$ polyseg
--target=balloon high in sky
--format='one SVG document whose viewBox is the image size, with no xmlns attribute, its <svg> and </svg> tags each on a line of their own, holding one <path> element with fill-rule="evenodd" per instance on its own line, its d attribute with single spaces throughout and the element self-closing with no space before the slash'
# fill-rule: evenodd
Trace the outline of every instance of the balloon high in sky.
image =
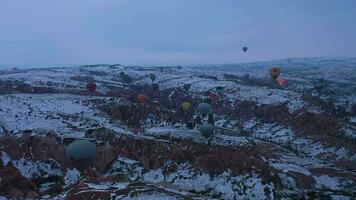
<svg viewBox="0 0 356 200">
<path fill-rule="evenodd" d="M 238 0 L 154 0 L 150 1 L 142 0 L 57 0 L 53 1 L 43 0 L 34 1 L 0 1 L 0 64 L 8 64 L 37 66 L 105 63 L 116 63 L 137 65 L 148 64 L 160 65 L 169 64 L 175 65 L 219 63 L 230 63 L 281 59 L 289 57 L 348 56 L 356 56 L 356 23 L 351 19 L 356 19 L 356 0 L 300 0 L 296 1 L 274 0 L 269 1 L 257 0 L 252 1 Z M 249 47 L 246 53 L 240 50 L 245 46 Z"/>
</svg>

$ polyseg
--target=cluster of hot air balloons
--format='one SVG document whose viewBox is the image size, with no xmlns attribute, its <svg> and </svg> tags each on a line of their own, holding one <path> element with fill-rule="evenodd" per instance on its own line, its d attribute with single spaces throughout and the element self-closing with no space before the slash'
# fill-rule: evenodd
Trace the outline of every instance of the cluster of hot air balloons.
<svg viewBox="0 0 356 200">
<path fill-rule="evenodd" d="M 274 67 L 270 69 L 269 73 L 271 78 L 277 82 L 280 86 L 285 86 L 286 84 L 286 80 L 282 79 L 278 79 L 279 75 L 280 77 L 281 71 L 278 67 Z"/>
</svg>

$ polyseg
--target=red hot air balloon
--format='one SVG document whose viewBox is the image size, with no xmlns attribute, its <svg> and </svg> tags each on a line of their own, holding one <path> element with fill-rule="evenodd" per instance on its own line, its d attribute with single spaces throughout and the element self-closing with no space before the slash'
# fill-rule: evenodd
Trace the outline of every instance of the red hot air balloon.
<svg viewBox="0 0 356 200">
<path fill-rule="evenodd" d="M 96 84 L 92 81 L 91 81 L 87 83 L 86 87 L 89 93 L 91 93 L 95 92 L 96 88 L 97 88 Z"/>
<path fill-rule="evenodd" d="M 121 93 L 121 97 L 126 100 L 130 97 L 131 93 L 128 91 L 124 91 Z"/>
<path fill-rule="evenodd" d="M 283 79 L 279 79 L 278 82 L 279 85 L 281 86 L 285 86 L 286 82 L 287 81 Z"/>
<path fill-rule="evenodd" d="M 211 101 L 211 103 L 215 104 L 217 102 L 218 96 L 217 94 L 213 93 L 209 93 L 209 97 Z"/>
<path fill-rule="evenodd" d="M 141 94 L 137 96 L 137 100 L 141 105 L 145 105 L 148 99 L 149 98 L 145 95 Z"/>
</svg>

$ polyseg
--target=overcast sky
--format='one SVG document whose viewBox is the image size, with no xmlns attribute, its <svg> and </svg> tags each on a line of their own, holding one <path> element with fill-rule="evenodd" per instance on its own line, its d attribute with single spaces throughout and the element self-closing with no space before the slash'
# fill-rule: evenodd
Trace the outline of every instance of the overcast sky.
<svg viewBox="0 0 356 200">
<path fill-rule="evenodd" d="M 269 60 L 292 57 L 347 56 L 356 56 L 356 0 L 350 0 L 30 0 L 0 0 L 0 64 L 31 65 L 60 65 L 77 64 L 116 63 L 137 65 L 148 64 L 162 65 L 169 64 L 185 65 L 192 64 L 229 63 Z M 250 47 L 247 53 L 242 52 L 243 45 Z"/>
</svg>

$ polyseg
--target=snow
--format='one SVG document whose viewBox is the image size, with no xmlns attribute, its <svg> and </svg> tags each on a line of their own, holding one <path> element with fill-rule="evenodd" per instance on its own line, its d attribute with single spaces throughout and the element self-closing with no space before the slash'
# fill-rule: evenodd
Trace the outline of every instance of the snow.
<svg viewBox="0 0 356 200">
<path fill-rule="evenodd" d="M 253 118 L 243 124 L 243 128 L 245 131 L 249 131 L 252 133 L 252 137 L 265 140 L 268 141 L 281 144 L 285 144 L 291 142 L 295 137 L 294 131 L 290 128 L 279 125 L 275 123 L 263 123 L 258 120 L 259 119 Z"/>
<path fill-rule="evenodd" d="M 190 139 L 194 141 L 199 142 L 206 140 L 201 134 L 198 130 L 184 130 L 175 128 L 165 127 L 154 127 L 146 130 L 145 135 L 160 136 L 168 136 L 173 138 L 182 139 Z"/>
<path fill-rule="evenodd" d="M 327 154 L 332 154 L 336 155 L 338 159 L 344 159 L 349 160 L 350 158 L 349 152 L 344 147 L 338 148 L 333 147 L 329 147 L 320 142 L 315 142 L 309 139 L 298 138 L 294 140 L 293 139 L 292 144 L 297 146 L 298 150 L 314 158 L 315 157 L 321 156 Z"/>
<path fill-rule="evenodd" d="M 338 179 L 330 177 L 331 176 L 325 175 L 322 175 L 318 176 L 314 176 L 314 177 L 316 183 L 316 187 L 321 189 L 325 187 L 330 189 L 333 190 L 338 190 L 340 189 L 339 184 L 340 184 L 338 180 Z"/>
<path fill-rule="evenodd" d="M 121 157 L 121 156 L 117 158 L 117 159 L 113 164 L 111 169 L 109 170 L 108 174 L 124 173 L 125 174 L 132 180 L 136 180 L 143 176 L 142 175 L 144 170 L 144 169 L 140 164 L 140 162 L 138 161 L 129 159 L 125 157 Z"/>
<path fill-rule="evenodd" d="M 218 196 L 224 199 L 238 199 L 243 198 L 260 199 L 266 197 L 265 190 L 268 187 L 271 191 L 274 189 L 273 185 L 263 184 L 261 179 L 257 174 L 235 176 L 229 171 L 215 175 L 210 175 L 196 169 L 188 163 L 183 163 L 178 165 L 177 170 L 165 175 L 163 173 L 163 168 L 160 168 L 146 172 L 141 169 L 136 171 L 135 180 L 141 180 L 149 183 L 158 184 L 164 182 L 170 183 L 181 191 L 194 191 L 198 193 L 207 193 L 211 196 Z M 114 165 L 114 168 L 127 175 L 132 176 L 132 173 L 135 169 L 140 168 L 140 163 L 120 156 Z M 168 162 L 163 166 L 168 166 L 173 162 Z M 273 193 L 271 192 L 269 197 L 273 198 Z"/>
<path fill-rule="evenodd" d="M 339 195 L 330 195 L 331 199 L 334 200 L 351 200 L 351 197 L 347 196 Z"/>
<path fill-rule="evenodd" d="M 105 182 L 103 183 L 98 184 L 90 183 L 86 183 L 86 184 L 90 189 L 99 190 L 107 190 L 113 188 L 120 190 L 121 189 L 128 188 L 126 187 L 130 184 L 127 182 L 121 182 L 115 183 Z"/>
<path fill-rule="evenodd" d="M 148 200 L 177 200 L 177 198 L 173 196 L 161 193 L 158 193 L 156 192 L 152 194 L 142 194 L 135 196 L 121 198 L 121 197 L 116 198 L 116 200 Z"/>
<path fill-rule="evenodd" d="M 67 169 L 67 171 L 64 177 L 64 183 L 69 186 L 70 185 L 72 185 L 79 181 L 80 177 L 80 173 L 77 169 L 73 168 L 74 169 Z"/>
<path fill-rule="evenodd" d="M 252 118 L 251 120 L 247 121 L 243 124 L 243 130 L 248 131 L 260 122 L 258 120 L 257 118 Z"/>
<path fill-rule="evenodd" d="M 129 132 L 120 127 L 109 122 L 109 121 L 100 111 L 96 110 L 90 102 L 92 100 L 106 100 L 109 98 L 101 97 L 87 97 L 75 95 L 53 94 L 15 94 L 0 96 L 0 119 L 8 130 L 19 134 L 25 130 L 36 130 L 33 132 L 53 132 L 63 137 L 83 137 L 86 130 L 92 127 L 104 127 L 112 130 L 119 134 L 130 134 Z"/>
<path fill-rule="evenodd" d="M 4 167 L 5 166 L 11 161 L 11 159 L 7 153 L 3 151 L 1 151 L 1 159 L 3 163 Z"/>
<path fill-rule="evenodd" d="M 143 180 L 147 182 L 158 183 L 164 180 L 164 176 L 161 169 L 156 169 L 158 170 L 151 170 L 143 175 Z"/>
<path fill-rule="evenodd" d="M 291 172 L 298 172 L 307 175 L 311 175 L 311 172 L 307 169 L 298 165 L 290 163 L 279 163 L 271 159 L 272 160 L 269 160 L 271 166 L 275 168 L 276 169 L 280 170 L 284 173 Z"/>
<path fill-rule="evenodd" d="M 352 123 L 356 123 L 356 117 L 351 117 L 349 121 Z"/>
<path fill-rule="evenodd" d="M 197 143 L 201 143 L 205 144 L 209 141 L 206 140 L 208 139 L 201 135 L 201 133 L 197 130 L 192 130 L 188 129 L 184 130 L 175 128 L 163 127 L 154 127 L 147 129 L 144 135 L 156 136 L 167 136 L 171 138 L 180 139 L 185 139 L 185 140 L 189 139 Z M 244 147 L 249 146 L 252 144 L 245 138 L 247 137 L 239 136 L 231 136 L 218 134 L 214 134 L 216 135 L 213 135 L 210 142 L 213 144 L 217 145 L 233 147 Z"/>
<path fill-rule="evenodd" d="M 57 162 L 53 160 L 49 160 L 45 162 L 41 161 L 37 161 L 35 162 L 22 158 L 19 160 L 13 160 L 12 162 L 15 167 L 19 170 L 22 176 L 26 178 L 31 180 L 39 177 L 43 178 L 47 178 L 51 176 L 62 176 L 62 172 Z"/>
<path fill-rule="evenodd" d="M 211 144 L 219 145 L 223 146 L 234 147 L 245 147 L 253 145 L 245 138 L 247 137 L 239 136 L 231 136 L 219 134 L 217 134 L 213 136 L 210 142 L 211 142 Z"/>
</svg>

